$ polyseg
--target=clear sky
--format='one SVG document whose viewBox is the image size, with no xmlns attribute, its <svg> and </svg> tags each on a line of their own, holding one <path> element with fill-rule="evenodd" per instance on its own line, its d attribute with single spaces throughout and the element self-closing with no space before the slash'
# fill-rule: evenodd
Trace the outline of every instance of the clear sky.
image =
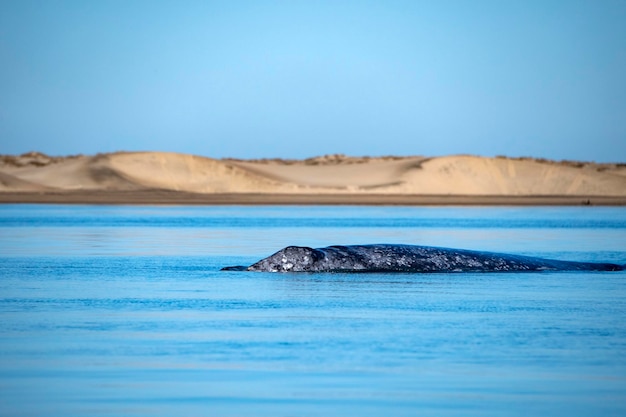
<svg viewBox="0 0 626 417">
<path fill-rule="evenodd" d="M 259 158 L 264 157 L 302 158 L 331 153 L 354 155 L 440 155 L 466 153 L 488 156 L 507 155 L 626 163 L 626 1 L 593 0 L 447 1 L 340 1 L 179 1 L 0 0 L 0 153 L 13 154 L 35 150 L 55 155 L 133 150 L 153 150 L 191 153 L 213 157 Z"/>
</svg>

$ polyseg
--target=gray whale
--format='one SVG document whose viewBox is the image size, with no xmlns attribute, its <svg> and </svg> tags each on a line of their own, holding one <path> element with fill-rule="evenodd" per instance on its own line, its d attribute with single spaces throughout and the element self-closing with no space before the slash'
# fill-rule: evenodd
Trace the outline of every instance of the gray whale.
<svg viewBox="0 0 626 417">
<path fill-rule="evenodd" d="M 535 271 L 619 271 L 624 270 L 624 266 L 610 263 L 597 263 L 564 261 L 526 256 L 457 249 L 399 244 L 372 244 L 370 245 L 333 246 L 313 249 L 309 247 L 289 246 L 247 267 L 243 266 L 226 267 L 221 270 L 261 271 L 270 272 L 410 272 L 416 273 L 447 272 L 512 272 Z"/>
</svg>

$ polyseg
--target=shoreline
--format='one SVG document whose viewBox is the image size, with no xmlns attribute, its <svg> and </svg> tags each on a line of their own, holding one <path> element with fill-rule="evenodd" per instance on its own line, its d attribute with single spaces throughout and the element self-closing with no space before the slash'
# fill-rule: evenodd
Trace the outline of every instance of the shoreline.
<svg viewBox="0 0 626 417">
<path fill-rule="evenodd" d="M 108 191 L 94 190 L 74 191 L 0 192 L 0 204 L 84 204 L 107 205 L 282 205 L 322 205 L 425 206 L 578 206 L 583 205 L 606 206 L 626 206 L 626 196 L 545 195 L 470 195 L 388 194 L 295 194 L 269 193 L 215 193 L 205 194 L 163 190 L 114 190 Z"/>
</svg>

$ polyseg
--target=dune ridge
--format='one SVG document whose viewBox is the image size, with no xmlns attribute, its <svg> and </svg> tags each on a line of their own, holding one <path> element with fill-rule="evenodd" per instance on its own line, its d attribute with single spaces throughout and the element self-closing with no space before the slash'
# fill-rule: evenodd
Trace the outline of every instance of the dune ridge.
<svg viewBox="0 0 626 417">
<path fill-rule="evenodd" d="M 218 159 L 186 154 L 162 152 L 120 152 L 84 156 L 52 157 L 35 152 L 17 156 L 7 155 L 0 156 L 0 193 L 106 191 L 147 191 L 154 190 L 203 194 L 268 194 L 393 195 L 520 196 L 603 196 L 626 197 L 626 164 L 598 164 L 589 162 L 555 161 L 529 158 L 485 157 L 466 155 L 456 155 L 430 158 L 421 156 L 405 157 L 348 157 L 341 155 L 329 155 L 301 160 L 264 159 L 260 160 Z"/>
</svg>

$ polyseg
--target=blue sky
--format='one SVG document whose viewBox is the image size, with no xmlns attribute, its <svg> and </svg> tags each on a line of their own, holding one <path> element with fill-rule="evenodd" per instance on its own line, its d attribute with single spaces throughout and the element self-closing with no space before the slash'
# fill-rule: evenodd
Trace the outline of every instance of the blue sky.
<svg viewBox="0 0 626 417">
<path fill-rule="evenodd" d="M 55 155 L 133 150 L 153 150 L 191 153 L 213 157 L 259 158 L 264 157 L 302 158 L 331 153 L 354 155 L 440 155 L 466 153 L 488 156 L 502 155 L 623 162 L 626 158 L 626 1 L 392 1 L 108 1 L 0 0 L 0 153 L 13 154 L 36 150 Z"/>
</svg>

